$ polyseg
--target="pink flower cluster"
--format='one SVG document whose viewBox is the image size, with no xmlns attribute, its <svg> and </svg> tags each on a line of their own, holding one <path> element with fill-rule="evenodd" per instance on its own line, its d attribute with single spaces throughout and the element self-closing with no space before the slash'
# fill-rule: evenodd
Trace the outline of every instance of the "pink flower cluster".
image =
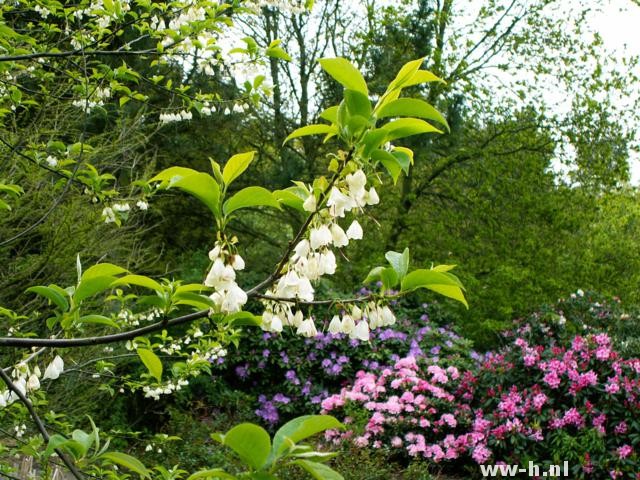
<svg viewBox="0 0 640 480">
<path fill-rule="evenodd" d="M 412 457 L 420 456 L 438 463 L 466 457 L 479 464 L 498 461 L 517 462 L 518 453 L 513 450 L 512 445 L 520 445 L 523 451 L 553 452 L 551 440 L 559 434 L 579 437 L 591 429 L 606 445 L 606 454 L 586 451 L 583 455 L 582 474 L 626 472 L 640 468 L 631 439 L 640 434 L 629 420 L 640 414 L 640 360 L 624 360 L 615 352 L 607 335 L 601 334 L 588 337 L 575 337 L 568 347 L 531 345 L 522 338 L 515 339 L 513 345 L 497 354 L 487 354 L 485 362 L 476 369 L 461 371 L 452 366 L 420 365 L 410 356 L 377 374 L 359 371 L 353 385 L 326 399 L 322 404 L 323 413 L 368 411 L 368 421 L 349 432 L 329 431 L 325 438 L 336 443 L 350 439 L 359 427 L 356 445 L 404 449 Z M 362 414 L 352 414 L 352 418 L 362 418 Z"/>
</svg>

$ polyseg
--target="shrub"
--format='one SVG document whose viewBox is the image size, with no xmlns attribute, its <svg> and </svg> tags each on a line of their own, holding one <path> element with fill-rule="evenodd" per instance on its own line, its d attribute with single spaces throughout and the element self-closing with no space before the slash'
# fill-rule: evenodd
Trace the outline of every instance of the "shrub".
<svg viewBox="0 0 640 480">
<path fill-rule="evenodd" d="M 584 337 L 576 335 L 567 346 L 532 344 L 519 337 L 499 353 L 489 354 L 479 367 L 462 371 L 453 366 L 445 367 L 435 364 L 421 368 L 414 358 L 408 357 L 379 372 L 358 372 L 354 385 L 322 401 L 323 411 L 342 416 L 352 429 L 344 433 L 330 432 L 326 438 L 337 443 L 347 440 L 362 447 L 382 448 L 414 457 L 423 457 L 438 463 L 463 460 L 470 472 L 480 473 L 471 463 L 505 463 L 526 465 L 530 460 L 542 466 L 568 461 L 572 469 L 572 478 L 635 478 L 638 467 L 640 376 L 640 359 L 623 360 L 613 348 L 610 337 L 604 333 Z"/>
</svg>

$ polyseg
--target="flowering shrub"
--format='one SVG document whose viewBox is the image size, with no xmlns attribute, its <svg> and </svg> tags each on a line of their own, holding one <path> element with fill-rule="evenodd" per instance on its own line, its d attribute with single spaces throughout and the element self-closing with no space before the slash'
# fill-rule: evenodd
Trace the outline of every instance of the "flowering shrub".
<svg viewBox="0 0 640 480">
<path fill-rule="evenodd" d="M 530 459 L 540 465 L 570 462 L 573 478 L 638 478 L 638 440 L 640 436 L 640 424 L 637 420 L 640 409 L 640 359 L 623 360 L 613 348 L 610 337 L 603 333 L 584 337 L 576 336 L 566 347 L 530 344 L 521 337 L 499 353 L 489 354 L 479 367 L 465 370 L 433 364 L 422 369 L 413 357 L 402 358 L 391 367 L 378 372 L 358 371 L 354 384 L 322 401 L 323 411 L 343 415 L 345 423 L 354 426 L 348 432 L 328 432 L 327 439 L 337 443 L 348 439 L 357 445 L 401 451 L 412 457 L 422 457 L 438 462 L 467 460 L 466 465 L 503 462 L 526 465 Z"/>
<path fill-rule="evenodd" d="M 274 425 L 280 421 L 282 416 L 288 417 L 299 412 L 317 409 L 320 402 L 328 396 L 328 392 L 339 388 L 351 380 L 359 369 L 379 371 L 396 363 L 399 359 L 410 355 L 422 362 L 432 363 L 446 359 L 448 363 L 467 367 L 480 356 L 471 350 L 470 342 L 460 337 L 451 326 L 440 327 L 429 320 L 429 305 L 423 304 L 416 308 L 407 309 L 395 304 L 394 309 L 401 316 L 393 327 L 380 328 L 371 332 L 369 343 L 356 338 L 348 339 L 344 333 L 329 333 L 330 320 L 324 320 L 325 333 L 319 333 L 316 337 L 304 339 L 287 331 L 279 335 L 266 332 L 260 337 L 255 336 L 243 339 L 237 352 L 229 356 L 214 368 L 223 375 L 224 383 L 234 388 L 256 392 L 256 414 L 268 424 Z M 369 291 L 363 288 L 359 294 L 368 295 Z"/>
<path fill-rule="evenodd" d="M 505 332 L 504 337 L 511 338 L 521 336 L 531 343 L 555 343 L 562 344 L 571 340 L 573 336 L 591 333 L 608 333 L 617 351 L 626 357 L 640 357 L 640 325 L 638 321 L 640 317 L 636 307 L 624 305 L 618 297 L 611 297 L 579 289 L 565 298 L 559 299 L 556 304 L 543 306 L 527 318 L 525 322 L 520 319 L 516 320 L 516 327 L 512 330 Z"/>
</svg>

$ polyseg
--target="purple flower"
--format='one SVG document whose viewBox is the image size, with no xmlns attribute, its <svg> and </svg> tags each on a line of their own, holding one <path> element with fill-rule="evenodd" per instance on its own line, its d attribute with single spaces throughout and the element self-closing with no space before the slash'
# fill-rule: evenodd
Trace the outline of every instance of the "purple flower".
<svg viewBox="0 0 640 480">
<path fill-rule="evenodd" d="M 262 353 L 262 355 L 264 358 L 268 358 L 270 354 L 270 351 L 268 349 L 264 349 Z"/>
<path fill-rule="evenodd" d="M 239 378 L 244 379 L 248 377 L 248 364 L 244 363 L 246 364 L 242 366 L 237 366 L 235 369 L 235 373 Z"/>
<path fill-rule="evenodd" d="M 279 403 L 286 404 L 290 403 L 290 398 L 281 393 L 277 393 L 273 398 L 272 400 L 275 402 Z"/>
</svg>

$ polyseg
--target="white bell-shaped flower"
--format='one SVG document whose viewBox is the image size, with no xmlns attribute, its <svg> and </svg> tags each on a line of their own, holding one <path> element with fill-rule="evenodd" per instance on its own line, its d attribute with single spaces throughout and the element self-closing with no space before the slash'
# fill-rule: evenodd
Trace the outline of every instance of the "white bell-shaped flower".
<svg viewBox="0 0 640 480">
<path fill-rule="evenodd" d="M 313 319 L 309 318 L 303 321 L 302 321 L 300 325 L 297 330 L 297 334 L 307 337 L 313 337 L 317 336 L 317 332 Z"/>
<path fill-rule="evenodd" d="M 33 374 L 29 376 L 29 377 L 26 385 L 28 390 L 36 390 L 40 388 L 40 382 L 38 378 L 35 374 Z"/>
<path fill-rule="evenodd" d="M 328 331 L 333 334 L 337 334 L 342 332 L 342 322 L 339 316 L 338 315 L 334 315 L 328 327 Z"/>
<path fill-rule="evenodd" d="M 375 205 L 379 203 L 379 197 L 374 187 L 372 187 L 369 191 L 366 196 L 366 201 L 367 205 Z"/>
<path fill-rule="evenodd" d="M 305 258 L 310 254 L 311 248 L 309 240 L 303 238 L 294 248 L 294 259 Z"/>
<path fill-rule="evenodd" d="M 44 374 L 43 379 L 49 379 L 54 380 L 58 378 L 64 369 L 64 362 L 62 358 L 57 355 L 51 363 L 47 367 Z"/>
<path fill-rule="evenodd" d="M 238 254 L 236 254 L 232 256 L 231 267 L 235 270 L 242 270 L 245 268 L 245 264 L 244 259 Z"/>
<path fill-rule="evenodd" d="M 332 275 L 335 273 L 337 266 L 335 255 L 331 250 L 327 250 L 326 252 L 320 255 L 319 265 L 319 269 L 321 274 L 325 274 Z"/>
<path fill-rule="evenodd" d="M 340 191 L 337 187 L 333 187 L 330 193 L 327 201 L 327 205 L 329 209 L 330 214 L 334 217 L 344 217 L 345 213 L 353 209 L 356 205 L 354 201 L 350 196 L 346 195 Z"/>
<path fill-rule="evenodd" d="M 355 322 L 353 319 L 350 315 L 344 315 L 342 321 L 342 332 L 349 335 L 354 331 L 356 324 L 355 326 Z"/>
<path fill-rule="evenodd" d="M 356 321 L 361 320 L 363 315 L 362 310 L 356 305 L 354 305 L 351 310 L 351 314 L 352 318 Z"/>
<path fill-rule="evenodd" d="M 363 237 L 363 231 L 361 226 L 357 220 L 354 220 L 351 224 L 347 230 L 346 234 L 349 239 L 358 240 L 362 239 Z"/>
<path fill-rule="evenodd" d="M 343 247 L 348 245 L 349 240 L 346 234 L 342 228 L 335 222 L 330 228 L 332 236 L 333 245 L 338 248 Z"/>
<path fill-rule="evenodd" d="M 368 323 L 363 320 L 358 323 L 353 331 L 350 335 L 350 338 L 354 339 L 358 339 L 362 341 L 368 341 L 370 332 Z"/>
<path fill-rule="evenodd" d="M 313 250 L 329 245 L 333 240 L 331 232 L 327 225 L 321 225 L 320 227 L 312 229 L 310 233 L 310 245 Z"/>
</svg>

